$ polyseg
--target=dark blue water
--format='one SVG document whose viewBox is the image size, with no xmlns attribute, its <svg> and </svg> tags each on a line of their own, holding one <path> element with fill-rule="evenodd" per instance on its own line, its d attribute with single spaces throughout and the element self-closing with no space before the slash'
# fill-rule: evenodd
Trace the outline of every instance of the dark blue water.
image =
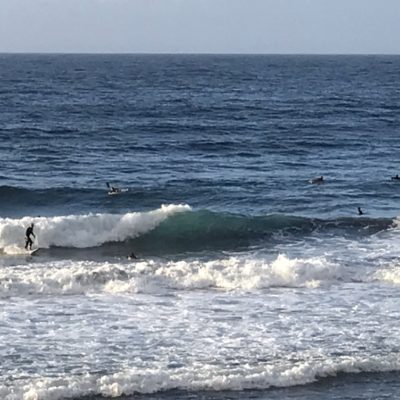
<svg viewBox="0 0 400 400">
<path fill-rule="evenodd" d="M 0 156 L 2 160 L 0 210 L 1 216 L 48 215 L 82 212 L 122 212 L 155 208 L 162 203 L 187 203 L 196 208 L 254 215 L 281 213 L 326 218 L 355 215 L 357 206 L 362 206 L 372 217 L 392 217 L 396 215 L 400 198 L 400 185 L 389 180 L 400 170 L 398 159 L 400 145 L 398 139 L 400 119 L 400 56 L 246 56 L 58 55 L 1 55 L 0 60 Z M 107 198 L 105 185 L 107 181 L 130 190 L 122 196 Z M 327 183 L 316 187 L 307 183 L 308 179 L 323 174 Z"/>
<path fill-rule="evenodd" d="M 4 55 L 0 55 L 0 353 L 0 397 L 11 400 L 30 395 L 42 399 L 130 397 L 152 400 L 183 399 L 370 399 L 399 398 L 400 343 L 396 326 L 399 316 L 400 253 L 397 249 L 400 181 L 390 179 L 400 172 L 400 56 L 95 55 Z M 23 250 L 25 228 L 33 220 L 40 253 L 31 257 Z M 116 195 L 108 195 L 107 181 L 124 190 Z M 132 264 L 125 256 L 134 248 L 140 260 Z M 324 176 L 323 184 L 312 184 L 309 179 Z"/>
</svg>

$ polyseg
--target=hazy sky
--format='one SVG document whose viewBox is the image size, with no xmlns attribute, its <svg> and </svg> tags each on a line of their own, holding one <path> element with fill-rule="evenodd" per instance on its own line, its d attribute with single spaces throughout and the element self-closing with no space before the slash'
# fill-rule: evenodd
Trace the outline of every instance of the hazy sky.
<svg viewBox="0 0 400 400">
<path fill-rule="evenodd" d="M 179 52 L 204 53 L 383 53 L 400 54 L 400 0 L 0 0 L 0 52 L 115 52 L 174 53 Z"/>
</svg>

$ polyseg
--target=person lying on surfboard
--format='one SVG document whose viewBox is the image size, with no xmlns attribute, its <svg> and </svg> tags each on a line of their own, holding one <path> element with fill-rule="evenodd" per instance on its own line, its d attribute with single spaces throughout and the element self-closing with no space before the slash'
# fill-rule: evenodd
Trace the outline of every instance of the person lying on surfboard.
<svg viewBox="0 0 400 400">
<path fill-rule="evenodd" d="M 32 250 L 32 247 L 33 241 L 31 237 L 31 234 L 35 239 L 36 237 L 34 233 L 33 234 L 34 223 L 30 223 L 32 224 L 27 228 L 26 233 L 26 241 L 25 248 L 27 251 L 29 246 L 29 250 Z"/>
<path fill-rule="evenodd" d="M 108 181 L 106 184 L 109 190 L 109 194 L 112 193 L 120 193 L 121 190 L 118 188 L 111 185 L 110 184 Z"/>
<path fill-rule="evenodd" d="M 324 179 L 323 176 L 319 176 L 321 177 L 317 177 L 312 179 L 311 178 L 309 182 L 313 184 L 323 183 Z"/>
</svg>

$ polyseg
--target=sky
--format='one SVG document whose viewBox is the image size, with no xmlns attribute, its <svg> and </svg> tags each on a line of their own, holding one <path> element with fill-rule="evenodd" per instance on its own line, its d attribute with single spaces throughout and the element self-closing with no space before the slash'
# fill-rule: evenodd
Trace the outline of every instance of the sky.
<svg viewBox="0 0 400 400">
<path fill-rule="evenodd" d="M 0 52 L 113 53 L 256 53 L 281 54 L 400 54 L 400 0 L 0 0 Z"/>
</svg>

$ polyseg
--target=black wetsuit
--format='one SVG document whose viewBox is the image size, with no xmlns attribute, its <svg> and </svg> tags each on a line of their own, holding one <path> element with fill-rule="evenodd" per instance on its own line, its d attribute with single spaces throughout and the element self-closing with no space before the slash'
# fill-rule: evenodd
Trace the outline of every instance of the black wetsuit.
<svg viewBox="0 0 400 400">
<path fill-rule="evenodd" d="M 132 252 L 128 257 L 128 259 L 137 259 L 136 255 Z"/>
<path fill-rule="evenodd" d="M 35 237 L 34 233 L 33 232 L 33 226 L 32 228 L 31 226 L 27 228 L 26 233 L 26 240 L 25 249 L 31 249 L 32 247 L 33 241 L 30 236 L 33 235 Z"/>
</svg>

